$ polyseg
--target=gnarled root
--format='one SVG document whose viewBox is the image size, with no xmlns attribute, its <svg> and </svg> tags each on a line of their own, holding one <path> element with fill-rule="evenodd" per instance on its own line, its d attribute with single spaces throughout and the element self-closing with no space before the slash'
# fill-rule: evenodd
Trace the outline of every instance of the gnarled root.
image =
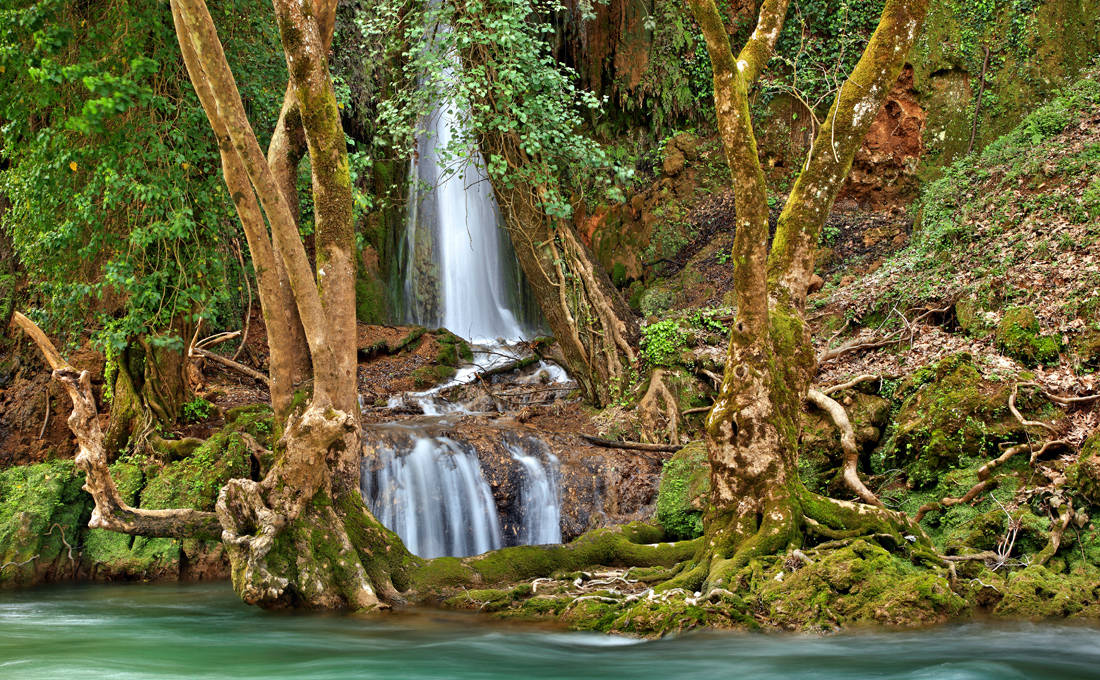
<svg viewBox="0 0 1100 680">
<path fill-rule="evenodd" d="M 712 518 L 709 524 L 718 527 L 709 531 L 700 550 L 678 575 L 658 587 L 659 591 L 677 588 L 706 594 L 717 589 L 736 590 L 735 576 L 756 559 L 799 549 L 815 537 L 832 541 L 868 538 L 891 550 L 903 552 L 915 559 L 937 566 L 944 564 L 935 554 L 930 540 L 915 522 L 903 514 L 881 507 L 827 498 L 801 488 L 790 497 L 771 502 L 759 515 L 752 513 L 736 516 Z"/>
<path fill-rule="evenodd" d="M 816 406 L 826 412 L 839 430 L 842 449 L 844 453 L 844 461 L 842 471 L 842 477 L 846 485 L 865 503 L 876 506 L 883 507 L 882 503 L 873 492 L 869 490 L 860 478 L 858 473 L 859 451 L 854 430 L 845 410 L 842 405 L 823 392 L 811 388 L 807 394 L 808 400 Z"/>
<path fill-rule="evenodd" d="M 700 549 L 701 539 L 676 542 L 661 542 L 665 534 L 660 527 L 636 522 L 626 525 L 592 530 L 568 544 L 556 545 L 510 547 L 467 558 L 438 558 L 421 563 L 412 571 L 410 595 L 421 601 L 437 600 L 447 589 L 468 586 L 478 587 L 548 576 L 556 572 L 582 569 L 598 565 L 628 567 L 670 567 L 686 560 Z"/>
</svg>

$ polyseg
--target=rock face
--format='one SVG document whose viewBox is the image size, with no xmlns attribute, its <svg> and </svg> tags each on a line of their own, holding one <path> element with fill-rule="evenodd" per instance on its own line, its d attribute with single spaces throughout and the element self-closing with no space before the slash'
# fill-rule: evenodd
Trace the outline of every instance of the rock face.
<svg viewBox="0 0 1100 680">
<path fill-rule="evenodd" d="M 435 437 L 476 455 L 481 474 L 491 493 L 503 546 L 537 542 L 567 542 L 591 529 L 652 518 L 660 462 L 621 451 L 591 446 L 574 434 L 538 431 L 505 418 L 493 419 L 482 416 L 469 416 L 462 418 L 413 419 L 395 427 L 387 426 L 372 430 L 367 436 L 365 474 L 370 474 L 372 450 L 381 447 L 411 451 L 413 437 Z M 533 509 L 527 496 L 542 482 L 540 475 L 557 488 L 560 536 L 555 539 L 545 532 L 543 540 L 531 541 Z"/>
</svg>

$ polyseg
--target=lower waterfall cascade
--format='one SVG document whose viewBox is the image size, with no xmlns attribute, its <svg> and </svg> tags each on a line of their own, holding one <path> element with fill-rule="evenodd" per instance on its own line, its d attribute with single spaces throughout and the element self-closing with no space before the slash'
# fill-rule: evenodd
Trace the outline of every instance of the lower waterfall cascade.
<svg viewBox="0 0 1100 680">
<path fill-rule="evenodd" d="M 561 539 L 558 460 L 540 440 L 529 436 L 505 438 L 505 447 L 515 464 L 513 474 L 519 476 L 518 492 L 506 522 L 499 516 L 493 493 L 482 472 L 475 446 L 410 425 L 391 423 L 371 428 L 365 435 L 365 453 L 361 474 L 361 491 L 368 506 L 377 519 L 400 536 L 411 552 L 423 558 L 475 555 L 507 545 L 527 545 L 559 543 Z"/>
</svg>

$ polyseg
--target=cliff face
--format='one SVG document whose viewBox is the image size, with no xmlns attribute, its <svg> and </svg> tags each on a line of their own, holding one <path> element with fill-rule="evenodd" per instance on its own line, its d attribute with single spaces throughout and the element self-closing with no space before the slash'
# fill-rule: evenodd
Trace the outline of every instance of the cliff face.
<svg viewBox="0 0 1100 680">
<path fill-rule="evenodd" d="M 865 207 L 882 208 L 904 203 L 913 197 L 918 183 L 938 177 L 944 168 L 971 148 L 978 150 L 1013 127 L 1026 113 L 1076 77 L 1100 51 L 1100 2 L 1096 0 L 1034 0 L 983 7 L 960 0 L 935 3 L 907 66 L 856 159 L 849 184 L 841 198 Z M 557 57 L 577 70 L 585 87 L 607 97 L 611 115 L 598 132 L 637 139 L 650 136 L 652 143 L 678 129 L 706 127 L 711 117 L 709 63 L 694 20 L 681 4 L 648 0 L 612 0 L 605 5 L 572 0 L 569 13 L 558 18 Z M 804 154 L 810 141 L 810 118 L 794 97 L 776 92 L 758 97 L 757 126 L 762 156 L 771 168 L 792 168 Z M 827 2 L 815 17 L 807 10 L 805 20 L 818 41 L 849 40 L 846 26 L 868 26 L 836 17 L 840 9 Z M 735 45 L 752 13 L 751 3 L 733 3 L 730 13 Z M 784 73 L 786 61 L 806 58 L 785 52 L 781 39 L 778 59 L 771 64 L 774 73 Z M 872 17 L 880 3 L 870 2 L 858 10 L 865 19 Z M 788 31 L 797 22 L 793 15 L 788 18 Z"/>
</svg>

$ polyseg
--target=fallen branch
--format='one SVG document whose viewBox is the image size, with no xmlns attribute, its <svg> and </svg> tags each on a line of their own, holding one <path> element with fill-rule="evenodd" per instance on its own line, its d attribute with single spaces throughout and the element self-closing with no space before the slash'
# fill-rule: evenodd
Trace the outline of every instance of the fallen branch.
<svg viewBox="0 0 1100 680">
<path fill-rule="evenodd" d="M 186 509 L 172 509 L 152 510 L 133 508 L 123 501 L 110 474 L 107 455 L 103 447 L 103 436 L 92 391 L 90 374 L 86 371 L 77 371 L 61 357 L 52 343 L 32 321 L 20 313 L 15 311 L 12 321 L 26 332 L 39 348 L 53 371 L 53 377 L 64 386 L 73 403 L 73 410 L 67 423 L 76 438 L 79 449 L 75 459 L 76 467 L 85 474 L 84 489 L 90 493 L 96 503 L 87 526 L 129 534 L 156 537 L 220 539 L 222 527 L 215 513 Z"/>
<path fill-rule="evenodd" d="M 810 389 L 807 394 L 807 399 L 816 406 L 827 413 L 840 432 L 840 441 L 844 456 L 842 472 L 842 478 L 847 486 L 862 500 L 868 504 L 880 507 L 885 507 L 875 494 L 869 490 L 859 477 L 858 472 L 859 450 L 854 431 L 846 412 L 842 405 L 824 393 L 818 390 Z"/>
<path fill-rule="evenodd" d="M 829 387 L 821 390 L 825 395 L 831 395 L 837 392 L 854 387 L 865 382 L 877 381 L 881 381 L 885 379 L 891 379 L 899 376 L 891 374 L 862 374 L 848 381 L 838 384 Z"/>
<path fill-rule="evenodd" d="M 684 446 L 676 445 L 652 444 L 639 442 L 611 440 L 584 434 L 579 434 L 580 438 L 594 445 L 607 448 L 656 452 L 666 452 L 673 453 L 681 450 Z"/>
<path fill-rule="evenodd" d="M 229 358 L 198 347 L 193 347 L 190 351 L 190 356 L 197 356 L 209 359 L 226 367 L 241 373 L 265 385 L 270 388 L 270 379 L 264 374 Z"/>
</svg>

